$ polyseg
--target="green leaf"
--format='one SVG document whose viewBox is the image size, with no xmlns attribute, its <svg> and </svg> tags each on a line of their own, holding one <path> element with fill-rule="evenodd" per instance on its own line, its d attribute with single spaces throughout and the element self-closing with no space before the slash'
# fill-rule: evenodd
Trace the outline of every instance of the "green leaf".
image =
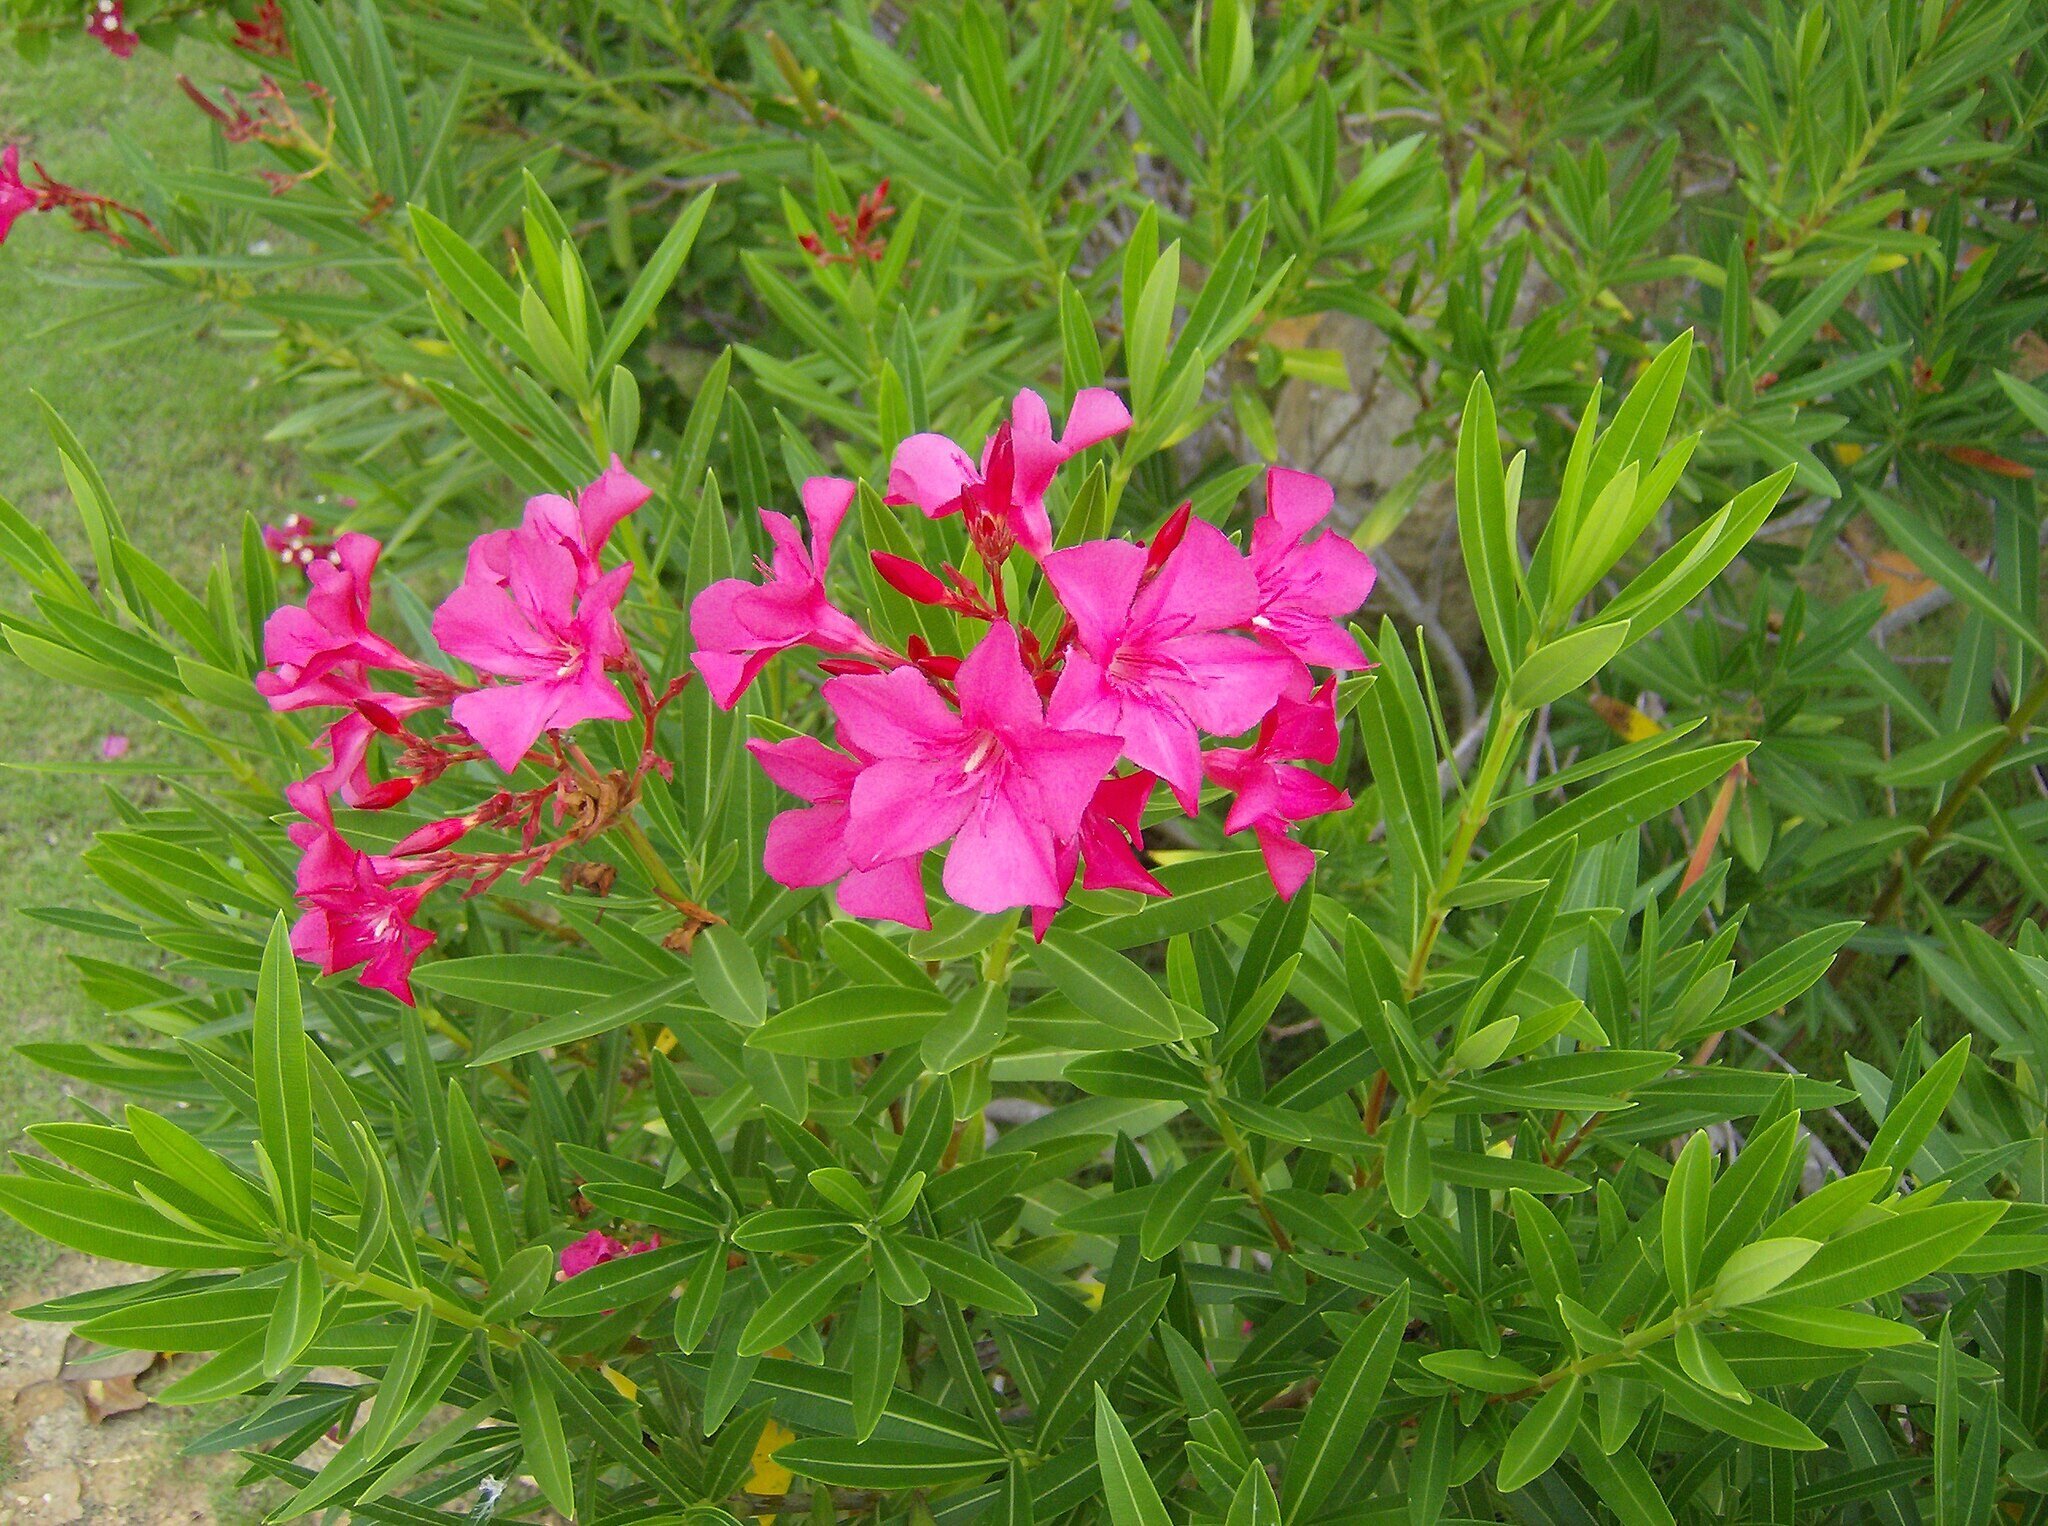
<svg viewBox="0 0 2048 1526">
<path fill-rule="evenodd" d="M 847 987 L 824 993 L 773 1015 L 747 1036 L 747 1046 L 770 1053 L 823 1060 L 843 1060 L 883 1052 L 918 1042 L 949 1012 L 949 1002 L 937 991 L 888 985 Z"/>
<path fill-rule="evenodd" d="M 864 1443 L 844 1438 L 825 1437 L 798 1441 L 780 1448 L 774 1456 L 792 1472 L 833 1487 L 888 1490 L 934 1486 L 982 1479 L 1005 1465 L 1002 1453 L 959 1450 L 892 1439 Z"/>
<path fill-rule="evenodd" d="M 710 1008 L 731 1023 L 744 1028 L 757 1028 L 767 1015 L 767 987 L 755 955 L 743 937 L 728 925 L 713 925 L 700 932 L 691 959 L 699 993 Z"/>
<path fill-rule="evenodd" d="M 1093 1389 L 1095 1404 L 1095 1450 L 1105 1500 L 1113 1526 L 1171 1526 L 1171 1522 L 1156 1489 L 1109 1396 L 1099 1383 Z"/>
<path fill-rule="evenodd" d="M 1218 1149 L 1176 1169 L 1160 1183 L 1145 1212 L 1139 1235 L 1140 1253 L 1147 1261 L 1156 1261 L 1178 1249 L 1209 1208 L 1228 1175 L 1235 1159 L 1231 1152 Z"/>
<path fill-rule="evenodd" d="M 913 1235 L 901 1235 L 895 1240 L 924 1266 L 934 1283 L 951 1297 L 993 1313 L 1025 1318 L 1037 1312 L 1037 1305 L 1025 1290 L 996 1265 L 958 1246 Z"/>
<path fill-rule="evenodd" d="M 313 1106 L 298 975 L 285 918 L 280 914 L 274 921 L 263 954 L 258 983 L 253 1035 L 253 1054 L 258 1110 L 259 1134 L 275 1176 L 281 1216 L 287 1228 L 303 1236 L 311 1231 L 313 1160 Z"/>
<path fill-rule="evenodd" d="M 1674 1167 L 1661 1206 L 1661 1236 L 1667 1276 L 1674 1297 L 1682 1304 L 1690 1300 L 1699 1272 L 1708 1229 L 1707 1211 L 1712 1184 L 1712 1147 L 1706 1132 L 1698 1131 L 1688 1141 Z"/>
<path fill-rule="evenodd" d="M 1520 1419 L 1504 1445 L 1496 1468 L 1495 1488 L 1508 1495 L 1537 1480 L 1554 1465 L 1570 1441 L 1579 1423 L 1584 1379 L 1575 1373 L 1550 1387 Z"/>
<path fill-rule="evenodd" d="M 860 1244 L 833 1255 L 825 1256 L 811 1266 L 785 1279 L 754 1313 L 740 1335 L 737 1349 L 742 1356 L 754 1356 L 786 1343 L 788 1339 L 823 1315 L 843 1286 L 858 1277 L 869 1253 L 866 1244 Z"/>
<path fill-rule="evenodd" d="M 1047 976 L 1069 1000 L 1090 1016 L 1143 1042 L 1167 1042 L 1180 1038 L 1182 1026 L 1172 1002 L 1138 966 L 1084 933 L 1052 931 L 1032 955 L 1034 966 Z"/>
<path fill-rule="evenodd" d="M 902 1324 L 900 1312 L 885 1299 L 878 1283 L 871 1279 L 861 1286 L 848 1362 L 856 1441 L 868 1442 L 882 1416 L 901 1364 Z"/>
<path fill-rule="evenodd" d="M 1513 513 L 1507 499 L 1494 407 L 1484 373 L 1475 376 L 1465 401 L 1459 427 L 1455 480 L 1460 545 L 1486 645 L 1499 671 L 1513 676 L 1521 653 L 1521 576 Z"/>
<path fill-rule="evenodd" d="M 1820 1242 L 1797 1237 L 1781 1237 L 1757 1241 L 1736 1250 L 1722 1266 L 1714 1282 L 1713 1301 L 1716 1308 L 1731 1308 L 1762 1299 L 1806 1265 L 1821 1248 Z"/>
<path fill-rule="evenodd" d="M 265 1378 L 274 1378 L 297 1361 L 319 1330 L 322 1310 L 322 1285 L 318 1268 L 310 1257 L 299 1257 L 291 1261 L 285 1282 L 279 1291 L 266 1327 L 262 1367 Z"/>
<path fill-rule="evenodd" d="M 1390 1203 L 1397 1215 L 1404 1219 L 1412 1218 L 1426 1207 L 1430 1199 L 1434 1181 L 1430 1143 L 1423 1131 L 1422 1121 L 1413 1112 L 1404 1111 L 1392 1121 L 1385 1133 L 1384 1176 Z"/>
<path fill-rule="evenodd" d="M 1863 1169 L 1890 1168 L 1897 1175 L 1908 1169 L 1938 1123 L 1966 1069 L 1971 1051 L 1971 1038 L 1966 1034 L 1936 1061 L 1904 1095 L 1892 1102 L 1863 1162 Z"/>
<path fill-rule="evenodd" d="M 596 375 L 605 375 L 621 360 L 650 319 L 682 269 L 712 203 L 716 187 L 711 185 L 690 201 L 677 216 L 659 246 L 643 268 L 613 318 L 594 367 Z"/>
<path fill-rule="evenodd" d="M 1509 703 L 1520 711 L 1534 711 L 1579 689 L 1601 671 L 1610 659 L 1627 643 L 1629 627 L 1626 621 L 1581 626 L 1537 649 L 1516 668 L 1509 686 Z"/>
<path fill-rule="evenodd" d="M 1858 486 L 1858 501 L 1899 551 L 1903 552 L 1922 573 L 1940 583 L 1961 603 L 1999 625 L 2036 655 L 2048 660 L 2048 644 L 2023 610 L 2015 608 L 1995 585 L 1944 538 L 1924 515 L 1912 513 L 1882 494 Z"/>
<path fill-rule="evenodd" d="M 474 1249 L 487 1279 L 496 1279 L 513 1248 L 511 1221 L 503 1181 L 459 1079 L 450 1081 L 447 1109 L 447 1142 L 458 1193 Z"/>
<path fill-rule="evenodd" d="M 1005 1035 L 1009 1008 L 1009 991 L 1006 983 L 983 981 L 953 1004 L 945 1016 L 922 1037 L 921 1056 L 925 1068 L 935 1074 L 949 1074 L 993 1053 Z"/>
<path fill-rule="evenodd" d="M 1303 1417 L 1284 1472 L 1283 1519 L 1288 1525 L 1309 1519 L 1356 1467 L 1360 1446 L 1390 1377 L 1408 1320 L 1409 1286 L 1405 1281 L 1358 1324 L 1331 1362 Z"/>
<path fill-rule="evenodd" d="M 1064 1344 L 1040 1391 L 1050 1397 L 1039 1412 L 1033 1447 L 1045 1454 L 1080 1417 L 1085 1398 L 1095 1385 L 1114 1379 L 1149 1334 L 1175 1284 L 1164 1278 L 1138 1284 L 1119 1294 L 1106 1295 L 1100 1306 Z"/>
<path fill-rule="evenodd" d="M 549 1503 L 564 1515 L 573 1518 L 576 1512 L 569 1451 L 553 1391 L 539 1367 L 543 1357 L 532 1343 L 525 1343 L 516 1351 L 510 1380 L 512 1407 L 518 1424 L 526 1468 L 532 1474 Z"/>
<path fill-rule="evenodd" d="M 1829 1241 L 1774 1295 L 1779 1304 L 1835 1306 L 1863 1301 L 1902 1288 L 1938 1270 L 1980 1238 L 2007 1211 L 2005 1202 L 1939 1203 L 1913 1211 L 1890 1214 Z"/>
</svg>

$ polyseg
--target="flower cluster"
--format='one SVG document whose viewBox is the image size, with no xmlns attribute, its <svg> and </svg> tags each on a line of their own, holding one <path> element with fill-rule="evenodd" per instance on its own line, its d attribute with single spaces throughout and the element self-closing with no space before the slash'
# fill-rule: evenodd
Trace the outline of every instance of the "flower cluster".
<svg viewBox="0 0 2048 1526">
<path fill-rule="evenodd" d="M 519 527 L 485 533 L 470 546 L 464 578 L 432 617 L 434 640 L 479 676 L 468 682 L 410 657 L 370 627 L 372 579 L 380 547 L 367 535 L 341 534 L 328 554 L 301 560 L 289 546 L 279 554 L 303 567 L 310 586 L 305 604 L 280 607 L 265 625 L 265 661 L 256 684 L 275 710 L 340 710 L 318 743 L 330 761 L 285 792 L 300 817 L 290 835 L 301 852 L 296 887 L 304 913 L 293 929 L 293 950 L 328 973 L 364 964 L 363 982 L 410 1001 L 410 967 L 433 937 L 413 920 L 426 895 L 454 881 L 478 894 L 514 868 L 530 880 L 563 852 L 623 820 L 648 772 L 668 770 L 653 748 L 657 719 L 687 680 L 679 677 L 658 692 L 619 628 L 616 610 L 633 571 L 629 563 L 603 569 L 600 556 L 615 526 L 647 499 L 649 490 L 615 461 L 576 501 L 549 494 L 530 499 Z M 335 828 L 334 801 L 369 811 L 396 805 L 455 766 L 487 760 L 509 775 L 531 764 L 544 782 L 496 791 L 467 811 L 427 823 L 380 856 L 356 849 Z M 641 754 L 631 769 L 601 772 L 564 733 L 585 720 L 635 721 L 641 724 Z M 479 828 L 513 836 L 516 847 L 462 852 L 456 844 Z M 373 781 L 368 758 L 380 741 L 395 752 L 395 766 Z M 692 903 L 676 894 L 670 900 L 694 925 L 710 918 Z M 403 679 L 407 689 L 378 687 L 381 673 Z M 551 807 L 556 833 L 541 837 Z M 440 730 L 425 722 L 446 712 Z"/>
<path fill-rule="evenodd" d="M 95 0 L 88 12 L 86 27 L 87 33 L 119 59 L 130 58 L 142 39 L 127 26 L 123 0 Z"/>
<path fill-rule="evenodd" d="M 982 913 L 1029 907 L 1040 936 L 1074 886 L 1167 893 L 1141 860 L 1143 815 L 1160 781 L 1187 815 L 1198 812 L 1204 780 L 1234 795 L 1224 830 L 1254 833 L 1280 894 L 1291 898 L 1313 869 L 1313 855 L 1290 835 L 1295 824 L 1348 806 L 1349 796 L 1301 764 L 1334 762 L 1338 743 L 1334 677 L 1365 666 L 1363 651 L 1341 622 L 1365 600 L 1375 576 L 1371 561 L 1344 536 L 1319 532 L 1333 495 L 1318 477 L 1277 468 L 1267 475 L 1267 505 L 1245 550 L 1183 505 L 1147 544 L 1111 538 L 1055 548 L 1045 495 L 1063 463 L 1128 426 L 1129 414 L 1110 391 L 1083 390 L 1058 436 L 1040 395 L 1024 390 L 976 460 L 947 438 L 923 434 L 904 441 L 892 459 L 887 501 L 936 519 L 960 514 L 983 580 L 875 552 L 876 573 L 908 598 L 983 628 L 963 657 L 936 653 L 915 637 L 898 653 L 832 603 L 824 586 L 833 540 L 855 492 L 852 483 L 820 478 L 803 485 L 809 539 L 783 515 L 762 511 L 773 552 L 758 583 L 732 578 L 704 590 L 691 610 L 695 662 L 719 705 L 730 708 L 773 655 L 798 646 L 821 650 L 837 748 L 809 736 L 748 744 L 776 784 L 807 803 L 771 823 L 764 867 L 790 886 L 833 884 L 847 913 L 929 926 L 923 883 L 924 856 L 950 843 L 940 879 L 949 897 Z M 1035 626 L 1011 614 L 1002 568 L 1019 545 L 1033 557 L 1057 605 L 1055 621 Z M 1251 734 L 1249 745 L 1205 748 L 1204 743 Z"/>
<path fill-rule="evenodd" d="M 32 164 L 34 180 L 25 180 L 20 171 L 20 145 L 9 145 L 0 152 L 0 243 L 4 243 L 17 220 L 28 213 L 63 211 L 79 231 L 104 237 L 119 247 L 130 247 L 123 230 L 125 223 L 148 233 L 166 248 L 170 247 L 145 213 L 116 200 L 57 181 L 38 163 Z"/>
<path fill-rule="evenodd" d="M 896 213 L 888 201 L 890 181 L 885 177 L 860 198 L 852 216 L 828 211 L 828 220 L 847 252 L 831 251 L 817 234 L 807 233 L 799 235 L 800 246 L 821 264 L 879 264 L 887 253 L 887 240 L 880 234 L 880 226 Z"/>
</svg>

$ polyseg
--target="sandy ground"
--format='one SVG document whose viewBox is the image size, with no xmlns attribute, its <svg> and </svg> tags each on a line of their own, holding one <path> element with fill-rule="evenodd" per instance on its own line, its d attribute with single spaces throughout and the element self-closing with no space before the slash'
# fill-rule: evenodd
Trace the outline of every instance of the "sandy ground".
<svg viewBox="0 0 2048 1526">
<path fill-rule="evenodd" d="M 175 1375 L 161 1359 L 136 1373 L 149 1354 L 87 1353 L 62 1325 L 17 1319 L 11 1311 L 44 1299 L 146 1276 L 143 1272 L 66 1253 L 8 1301 L 9 1312 L 0 1315 L 0 1426 L 4 1426 L 7 1472 L 0 1486 L 0 1526 L 50 1526 L 78 1521 L 96 1526 L 238 1526 L 259 1517 L 255 1505 L 238 1508 L 231 1484 L 238 1467 L 232 1455 L 182 1456 L 183 1446 L 216 1422 L 214 1411 L 163 1409 L 147 1399 Z"/>
</svg>

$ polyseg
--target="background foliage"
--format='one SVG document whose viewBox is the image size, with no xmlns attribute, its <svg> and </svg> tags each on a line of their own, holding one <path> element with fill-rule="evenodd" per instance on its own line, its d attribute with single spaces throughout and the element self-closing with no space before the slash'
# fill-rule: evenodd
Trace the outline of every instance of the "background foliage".
<svg viewBox="0 0 2048 1526">
<path fill-rule="evenodd" d="M 637 523 L 635 635 L 680 671 L 682 601 L 759 550 L 750 514 L 822 468 L 879 482 L 893 443 L 928 426 L 975 441 L 1014 386 L 1116 386 L 1135 425 L 1098 463 L 1112 522 L 1142 531 L 1180 501 L 1237 530 L 1260 462 L 1397 406 L 1404 466 L 1350 506 L 1390 590 L 1340 766 L 1359 805 L 1309 838 L 1325 855 L 1312 892 L 1283 907 L 1211 818 L 1154 832 L 1174 901 L 1087 903 L 1036 950 L 1003 921 L 954 913 L 906 944 L 763 882 L 757 840 L 775 801 L 737 748 L 747 729 L 815 720 L 809 682 L 771 679 L 734 722 L 690 694 L 667 734 L 679 779 L 642 808 L 674 874 L 729 919 L 684 959 L 634 858 L 604 902 L 538 883 L 448 910 L 416 1011 L 342 981 L 298 982 L 270 929 L 290 898 L 276 790 L 304 768 L 305 732 L 253 696 L 254 629 L 280 594 L 254 525 L 189 595 L 147 558 L 54 407 L 46 418 L 83 520 L 91 577 L 10 509 L 0 546 L 33 597 L 4 633 L 35 672 L 114 695 L 212 757 L 92 847 L 93 905 L 32 912 L 72 938 L 92 1000 L 157 1037 L 27 1051 L 114 1100 L 38 1130 L 0 1204 L 42 1234 L 165 1276 L 44 1310 L 100 1341 L 216 1351 L 180 1397 L 256 1396 L 207 1441 L 299 1490 L 288 1510 L 410 1520 L 448 1506 L 626 1521 L 767 1511 L 1111 1519 L 1981 1519 L 2041 1514 L 2048 1013 L 2039 560 L 2042 10 L 2026 3 L 1830 3 L 1712 15 L 1569 5 L 966 5 L 294 4 L 272 55 L 213 8 L 131 7 L 144 43 L 188 35 L 229 57 L 208 152 L 132 167 L 156 229 L 90 268 L 97 297 L 51 344 L 171 343 L 206 322 L 261 347 L 277 439 L 390 550 L 412 639 L 471 536 L 527 492 L 581 484 L 617 449 L 663 489 Z M 663 1246 L 554 1283 L 556 1252 L 586 1227 L 659 1230 Z M 12 0 L 25 52 L 77 26 L 69 8 Z M 1411 549 L 1456 525 L 1447 597 Z M 316 1478 L 291 1460 L 337 1422 L 351 1439 Z M 875 550 L 936 531 L 877 513 L 859 527 Z M 911 612 L 874 581 L 851 585 L 885 627 Z M 313 1365 L 354 1367 L 374 1389 L 311 1383 Z M 862 229 L 858 204 L 886 179 L 890 217 Z"/>
</svg>

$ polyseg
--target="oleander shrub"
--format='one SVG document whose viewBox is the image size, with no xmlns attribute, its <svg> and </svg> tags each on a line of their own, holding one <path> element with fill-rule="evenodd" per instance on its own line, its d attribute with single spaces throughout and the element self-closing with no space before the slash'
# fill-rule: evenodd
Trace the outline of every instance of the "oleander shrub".
<svg viewBox="0 0 2048 1526">
<path fill-rule="evenodd" d="M 112 695 L 177 738 L 188 760 L 95 841 L 91 905 L 18 909 L 64 932 L 108 1038 L 17 1051 L 84 1087 L 0 1176 L 0 1209 L 44 1238 L 143 1270 L 24 1312 L 105 1345 L 182 1354 L 163 1401 L 211 1407 L 199 1450 L 238 1453 L 273 1518 L 725 1523 L 760 1520 L 1363 1526 L 1384 1521 L 2036 1521 L 2048 1496 L 2048 819 L 2036 468 L 2048 466 L 2039 5 L 1818 0 L 1804 10 L 1448 3 L 655 4 L 589 0 L 59 5 L 11 0 L 17 48 L 174 46 L 222 140 L 207 164 L 136 164 L 133 188 L 78 187 L 16 145 L 0 161 L 0 218 L 68 216 L 106 296 L 89 335 L 117 365 L 203 321 L 261 347 L 278 423 L 329 496 L 249 523 L 195 588 L 144 556 L 56 398 L 40 403 L 92 564 L 0 499 L 7 647 L 40 676 Z M 1391 408 L 1401 464 L 1364 495 L 1318 459 Z"/>
</svg>

